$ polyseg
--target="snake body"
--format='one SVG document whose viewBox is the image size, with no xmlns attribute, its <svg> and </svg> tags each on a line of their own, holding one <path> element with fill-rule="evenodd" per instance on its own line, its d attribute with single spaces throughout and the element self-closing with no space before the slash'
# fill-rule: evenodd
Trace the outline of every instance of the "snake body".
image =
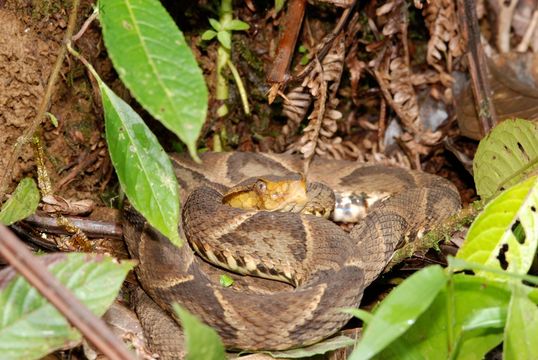
<svg viewBox="0 0 538 360">
<path fill-rule="evenodd" d="M 202 154 L 203 164 L 197 164 L 186 157 L 174 155 L 172 160 L 182 191 L 183 208 L 181 229 L 195 249 L 205 258 L 214 259 L 220 264 L 227 264 L 239 271 L 288 279 L 295 287 L 280 282 L 247 276 L 231 275 L 236 281 L 229 289 L 219 284 L 219 276 L 226 271 L 214 267 L 195 255 L 190 246 L 176 248 L 166 238 L 149 226 L 137 212 L 126 211 L 124 231 L 129 250 L 139 261 L 137 275 L 144 290 L 162 308 L 172 315 L 171 304 L 177 302 L 216 330 L 228 348 L 252 350 L 280 350 L 312 344 L 335 333 L 350 319 L 350 315 L 342 312 L 338 308 L 359 306 L 364 289 L 380 274 L 396 249 L 433 224 L 453 214 L 460 206 L 459 194 L 451 183 L 437 176 L 390 167 L 376 165 L 372 166 L 346 161 L 314 159 L 307 174 L 307 180 L 324 183 L 336 191 L 361 194 L 367 198 L 389 198 L 370 206 L 366 217 L 354 227 L 349 234 L 333 223 L 322 218 L 304 214 L 241 210 L 222 204 L 222 193 L 228 188 L 251 176 L 272 175 L 285 176 L 303 172 L 303 163 L 297 156 L 233 152 Z"/>
</svg>

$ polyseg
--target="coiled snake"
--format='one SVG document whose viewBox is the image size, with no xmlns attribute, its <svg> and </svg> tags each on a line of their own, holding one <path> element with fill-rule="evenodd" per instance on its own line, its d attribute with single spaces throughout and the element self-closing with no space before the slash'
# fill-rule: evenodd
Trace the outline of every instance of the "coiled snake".
<svg viewBox="0 0 538 360">
<path fill-rule="evenodd" d="M 176 249 L 165 237 L 151 228 L 135 211 L 126 211 L 124 233 L 131 254 L 139 260 L 137 275 L 144 290 L 160 307 L 171 313 L 171 303 L 178 302 L 216 330 L 228 348 L 254 350 L 280 350 L 312 344 L 338 331 L 351 317 L 337 308 L 358 306 L 364 290 L 380 273 L 398 247 L 414 238 L 429 226 L 453 214 L 460 206 L 460 198 L 454 186 L 446 180 L 436 176 L 387 166 L 372 166 L 346 161 L 314 159 L 308 171 L 307 180 L 324 183 L 337 192 L 351 192 L 365 200 L 389 197 L 369 207 L 367 216 L 355 226 L 349 234 L 333 223 L 323 218 L 295 213 L 246 211 L 222 204 L 222 193 L 225 189 L 253 176 L 269 175 L 289 176 L 303 171 L 303 162 L 297 157 L 283 155 L 233 152 L 202 154 L 203 164 L 197 164 L 185 157 L 173 155 L 172 160 L 182 191 L 183 213 L 181 230 L 205 256 L 244 269 L 294 279 L 296 287 L 274 281 L 247 276 L 232 275 L 236 282 L 229 289 L 219 284 L 219 276 L 226 271 L 212 266 L 196 256 L 188 245 Z M 219 240 L 211 245 L 202 244 L 203 239 Z M 159 334 L 161 343 L 168 343 Z"/>
</svg>

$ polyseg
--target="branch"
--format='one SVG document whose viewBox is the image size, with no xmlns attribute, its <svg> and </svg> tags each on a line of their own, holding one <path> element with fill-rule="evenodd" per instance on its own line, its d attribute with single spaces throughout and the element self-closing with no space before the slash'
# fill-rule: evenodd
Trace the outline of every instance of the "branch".
<svg viewBox="0 0 538 360">
<path fill-rule="evenodd" d="M 486 135 L 497 123 L 497 118 L 494 106 L 491 97 L 491 90 L 488 78 L 488 70 L 484 52 L 480 40 L 480 33 L 476 11 L 475 0 L 458 0 L 458 8 L 459 18 L 463 20 L 464 38 L 467 38 L 469 69 L 471 77 L 473 94 L 475 99 L 475 104 L 476 110 L 480 124 L 482 135 Z"/>
<path fill-rule="evenodd" d="M 47 267 L 38 259 L 34 257 L 18 238 L 4 225 L 0 225 L 0 252 L 13 269 L 18 272 L 34 287 L 62 314 L 82 333 L 85 338 L 104 354 L 107 358 L 115 360 L 129 360 L 134 357 L 126 348 L 124 344 L 117 338 L 101 319 L 97 317 L 88 309 L 48 271 Z"/>
</svg>

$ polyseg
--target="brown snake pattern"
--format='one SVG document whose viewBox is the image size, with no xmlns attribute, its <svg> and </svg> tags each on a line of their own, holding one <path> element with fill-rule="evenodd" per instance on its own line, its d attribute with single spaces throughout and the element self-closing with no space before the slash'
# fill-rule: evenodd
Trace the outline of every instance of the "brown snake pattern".
<svg viewBox="0 0 538 360">
<path fill-rule="evenodd" d="M 246 178 L 270 174 L 283 176 L 303 171 L 302 160 L 292 156 L 233 152 L 203 154 L 203 166 L 173 154 L 172 159 L 182 190 L 182 200 L 188 198 L 183 206 L 182 227 L 193 247 L 220 260 L 265 273 L 272 273 L 296 279 L 296 288 L 283 283 L 252 277 L 232 275 L 236 282 L 230 289 L 219 285 L 219 276 L 226 271 L 211 266 L 194 254 L 190 247 L 175 248 L 167 239 L 154 230 L 135 211 L 126 211 L 124 229 L 126 241 L 131 254 L 139 260 L 137 275 L 144 290 L 159 306 L 171 313 L 171 304 L 176 301 L 217 330 L 228 348 L 255 350 L 280 350 L 312 344 L 338 331 L 349 320 L 350 315 L 339 312 L 338 307 L 358 307 L 365 288 L 378 276 L 397 248 L 431 225 L 451 215 L 460 208 L 460 198 L 454 186 L 446 180 L 432 175 L 384 166 L 366 166 L 355 162 L 314 159 L 308 171 L 308 180 L 325 183 L 336 191 L 354 191 L 367 194 L 391 194 L 391 198 L 377 203 L 369 209 L 368 215 L 348 233 L 330 221 L 314 216 L 290 213 L 255 212 L 232 208 L 221 203 L 222 191 Z M 215 241 L 210 247 L 202 242 L 207 238 Z"/>
</svg>

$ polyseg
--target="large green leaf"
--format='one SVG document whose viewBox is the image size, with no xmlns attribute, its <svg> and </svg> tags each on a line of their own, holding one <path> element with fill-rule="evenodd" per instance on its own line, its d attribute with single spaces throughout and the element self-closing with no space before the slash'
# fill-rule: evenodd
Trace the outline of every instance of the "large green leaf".
<svg viewBox="0 0 538 360">
<path fill-rule="evenodd" d="M 513 292 L 509 307 L 508 316 L 504 335 L 503 358 L 507 360 L 529 360 L 538 359 L 538 343 L 536 340 L 538 337 L 538 307 L 528 298 L 526 288 L 519 283 L 514 282 L 513 287 Z"/>
<path fill-rule="evenodd" d="M 196 140 L 206 117 L 208 97 L 207 90 L 202 73 L 182 33 L 158 0 L 100 0 L 100 18 L 103 29 L 103 35 L 108 53 L 120 77 L 136 98 L 150 114 L 160 121 L 186 143 L 192 156 L 196 158 Z"/>
<path fill-rule="evenodd" d="M 453 288 L 451 293 L 446 287 L 442 290 L 428 308 L 406 332 L 396 340 L 388 345 L 385 350 L 376 356 L 375 359 L 392 360 L 433 359 L 448 359 L 452 355 L 449 349 L 449 328 L 452 332 L 452 351 L 459 350 L 457 360 L 471 360 L 483 358 L 485 354 L 496 346 L 502 341 L 503 335 L 502 325 L 505 319 L 501 316 L 507 312 L 502 310 L 507 308 L 511 294 L 508 284 L 491 282 L 479 277 L 460 274 L 453 277 Z M 452 299 L 453 311 L 448 315 L 448 299 Z"/>
<path fill-rule="evenodd" d="M 106 138 L 111 159 L 122 187 L 132 204 L 149 222 L 153 226 L 177 245 L 181 244 L 178 228 L 179 220 L 179 201 L 178 186 L 169 157 L 160 145 L 157 139 L 134 110 L 111 90 L 98 78 L 105 115 Z"/>
<path fill-rule="evenodd" d="M 369 359 L 379 353 L 411 327 L 417 320 L 423 312 L 427 310 L 438 294 L 444 287 L 448 278 L 440 266 L 430 266 L 419 271 L 408 278 L 388 295 L 379 306 L 375 312 L 354 352 L 350 356 L 349 360 Z"/>
<path fill-rule="evenodd" d="M 10 225 L 17 221 L 21 220 L 32 214 L 36 211 L 40 198 L 40 194 L 35 182 L 32 178 L 26 178 L 21 180 L 11 197 L 3 204 L 0 213 L 0 223 L 6 225 Z"/>
<path fill-rule="evenodd" d="M 504 269 L 519 274 L 526 274 L 534 259 L 538 241 L 538 177 L 533 177 L 505 191 L 487 205 L 484 210 L 476 219 L 470 228 L 464 243 L 458 252 L 457 258 L 489 266 L 498 269 Z M 500 275 L 478 270 L 477 274 L 492 278 L 499 278 Z"/>
<path fill-rule="evenodd" d="M 186 360 L 222 360 L 226 359 L 225 349 L 220 338 L 215 330 L 201 322 L 199 319 L 177 304 L 174 304 L 173 307 L 175 312 L 180 319 L 183 330 L 185 334 L 186 352 Z"/>
<path fill-rule="evenodd" d="M 80 339 L 80 335 L 59 312 L 38 293 L 36 289 L 30 286 L 25 279 L 15 273 L 12 269 L 8 268 L 0 272 L 0 358 L 5 359 L 38 359 L 51 352 L 62 347 L 69 342 Z M 101 316 L 111 304 L 117 295 L 125 276 L 133 266 L 133 262 L 125 262 L 119 263 L 113 258 L 92 254 L 71 253 L 66 255 L 55 254 L 42 256 L 39 260 L 44 261 L 53 275 L 63 284 L 96 315 Z"/>
<path fill-rule="evenodd" d="M 480 142 L 473 161 L 474 178 L 478 194 L 483 198 L 489 198 L 497 192 L 521 181 L 529 173 L 538 167 L 538 123 L 517 119 L 511 119 L 503 122 L 498 125 Z"/>
</svg>

